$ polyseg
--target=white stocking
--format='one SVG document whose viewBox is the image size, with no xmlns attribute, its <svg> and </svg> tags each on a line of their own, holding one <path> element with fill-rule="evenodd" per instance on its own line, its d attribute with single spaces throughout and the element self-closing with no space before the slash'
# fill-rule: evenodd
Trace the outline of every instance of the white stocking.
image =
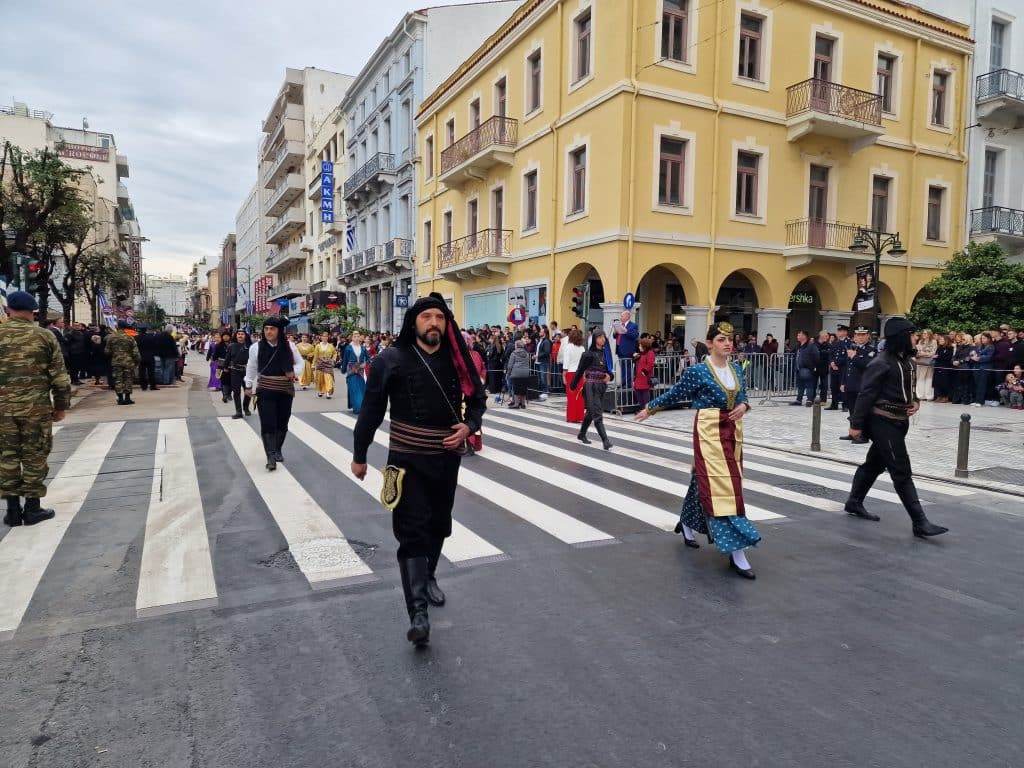
<svg viewBox="0 0 1024 768">
<path fill-rule="evenodd" d="M 693 529 L 683 523 L 682 528 L 683 534 L 685 539 L 691 540 L 695 540 L 695 534 Z"/>
<path fill-rule="evenodd" d="M 736 550 L 731 553 L 733 561 L 737 567 L 743 570 L 747 570 L 752 569 L 743 550 Z"/>
</svg>

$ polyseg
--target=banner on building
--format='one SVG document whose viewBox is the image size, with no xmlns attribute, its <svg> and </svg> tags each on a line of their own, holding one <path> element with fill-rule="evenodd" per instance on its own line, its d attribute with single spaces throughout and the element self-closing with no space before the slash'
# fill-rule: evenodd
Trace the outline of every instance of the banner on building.
<svg viewBox="0 0 1024 768">
<path fill-rule="evenodd" d="M 254 281 L 253 296 L 253 309 L 255 313 L 264 314 L 268 314 L 270 310 L 270 302 L 268 302 L 267 297 L 273 285 L 273 275 L 265 275 L 258 278 Z"/>
<path fill-rule="evenodd" d="M 875 273 L 875 264 L 871 262 L 856 266 L 857 284 L 857 292 L 853 309 L 858 312 L 863 311 L 872 311 L 876 305 L 876 287 L 877 277 Z"/>
<path fill-rule="evenodd" d="M 97 296 L 97 301 L 102 323 L 112 329 L 116 328 L 116 318 L 114 310 L 111 306 L 104 292 L 100 291 Z"/>
<path fill-rule="evenodd" d="M 334 182 L 333 163 L 329 161 L 322 161 L 321 166 L 321 219 L 322 223 L 334 223 Z"/>
<path fill-rule="evenodd" d="M 145 294 L 142 281 L 141 258 L 141 247 L 139 242 L 131 242 L 129 251 L 130 259 L 132 295 L 141 296 Z"/>
<path fill-rule="evenodd" d="M 82 160 L 97 162 L 108 162 L 110 153 L 109 147 L 98 147 L 87 145 L 63 142 L 59 142 L 56 147 L 56 153 L 58 156 Z"/>
</svg>

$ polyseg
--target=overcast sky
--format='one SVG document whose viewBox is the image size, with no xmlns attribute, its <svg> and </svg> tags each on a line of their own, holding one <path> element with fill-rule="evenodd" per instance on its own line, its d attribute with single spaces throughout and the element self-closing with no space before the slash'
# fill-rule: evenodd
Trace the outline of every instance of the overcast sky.
<svg viewBox="0 0 1024 768">
<path fill-rule="evenodd" d="M 87 4 L 51 0 L 0 0 L 5 42 L 0 49 L 0 101 L 9 106 L 14 100 L 54 113 L 54 124 L 79 128 L 85 115 L 91 130 L 113 133 L 119 152 L 128 156 L 130 168 L 129 191 L 144 235 L 152 241 L 142 246 L 146 273 L 187 275 L 194 260 L 217 253 L 225 235 L 234 230 L 235 216 L 256 177 L 256 156 L 261 124 L 283 80 L 285 68 L 310 66 L 355 75 L 405 12 L 431 5 L 423 0 L 294 0 L 231 2 L 224 0 L 180 0 L 170 3 L 141 0 L 99 0 Z M 435 4 L 463 4 L 472 0 L 449 0 Z"/>
</svg>

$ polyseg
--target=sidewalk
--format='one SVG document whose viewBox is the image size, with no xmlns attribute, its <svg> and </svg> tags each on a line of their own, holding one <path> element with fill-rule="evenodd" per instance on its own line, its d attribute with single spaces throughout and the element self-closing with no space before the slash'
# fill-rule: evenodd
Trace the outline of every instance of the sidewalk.
<svg viewBox="0 0 1024 768">
<path fill-rule="evenodd" d="M 1024 495 L 1024 412 L 992 407 L 973 407 L 925 402 L 917 415 L 912 419 L 907 444 L 915 474 L 927 478 Z M 755 397 L 751 402 L 752 410 L 743 420 L 745 440 L 749 445 L 854 464 L 861 464 L 869 445 L 854 445 L 838 438 L 848 430 L 846 413 L 822 409 L 820 441 L 821 452 L 810 451 L 813 408 L 789 406 L 786 400 L 763 404 Z M 694 415 L 692 410 L 682 409 L 658 413 L 646 422 L 647 426 L 691 433 Z M 956 478 L 955 474 L 960 416 L 964 413 L 970 414 L 972 427 L 967 478 Z M 552 396 L 543 406 L 564 410 L 564 397 Z M 631 415 L 609 415 L 610 419 L 632 419 Z"/>
</svg>

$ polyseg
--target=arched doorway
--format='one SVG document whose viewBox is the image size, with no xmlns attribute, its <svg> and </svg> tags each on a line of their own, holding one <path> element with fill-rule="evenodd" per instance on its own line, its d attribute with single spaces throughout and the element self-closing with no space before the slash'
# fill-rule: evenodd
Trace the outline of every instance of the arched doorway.
<svg viewBox="0 0 1024 768">
<path fill-rule="evenodd" d="M 600 304 L 605 302 L 604 286 L 600 276 L 595 267 L 588 263 L 581 263 L 572 268 L 563 285 L 559 298 L 559 315 L 565 318 L 561 325 L 566 328 L 576 325 L 585 331 L 590 326 L 603 324 L 603 315 Z M 576 287 L 585 290 L 586 305 L 584 318 L 574 314 L 574 299 Z"/>
<path fill-rule="evenodd" d="M 812 336 L 822 329 L 822 321 L 820 313 L 822 303 L 816 286 L 809 280 L 805 279 L 798 283 L 790 294 L 788 306 L 790 310 L 787 320 L 786 339 L 795 338 L 796 333 L 801 330 L 805 331 Z"/>
<path fill-rule="evenodd" d="M 720 286 L 715 301 L 718 308 L 714 316 L 715 322 L 728 321 L 738 333 L 749 334 L 756 326 L 757 310 L 760 306 L 758 292 L 751 277 L 741 271 L 735 271 L 727 276 Z"/>
<path fill-rule="evenodd" d="M 696 294 L 696 286 L 691 275 L 676 264 L 659 264 L 648 270 L 639 281 L 635 294 L 641 308 L 636 320 L 642 331 L 653 333 L 661 333 L 663 338 L 667 338 L 677 332 L 682 337 L 687 322 L 686 307 Z"/>
</svg>

